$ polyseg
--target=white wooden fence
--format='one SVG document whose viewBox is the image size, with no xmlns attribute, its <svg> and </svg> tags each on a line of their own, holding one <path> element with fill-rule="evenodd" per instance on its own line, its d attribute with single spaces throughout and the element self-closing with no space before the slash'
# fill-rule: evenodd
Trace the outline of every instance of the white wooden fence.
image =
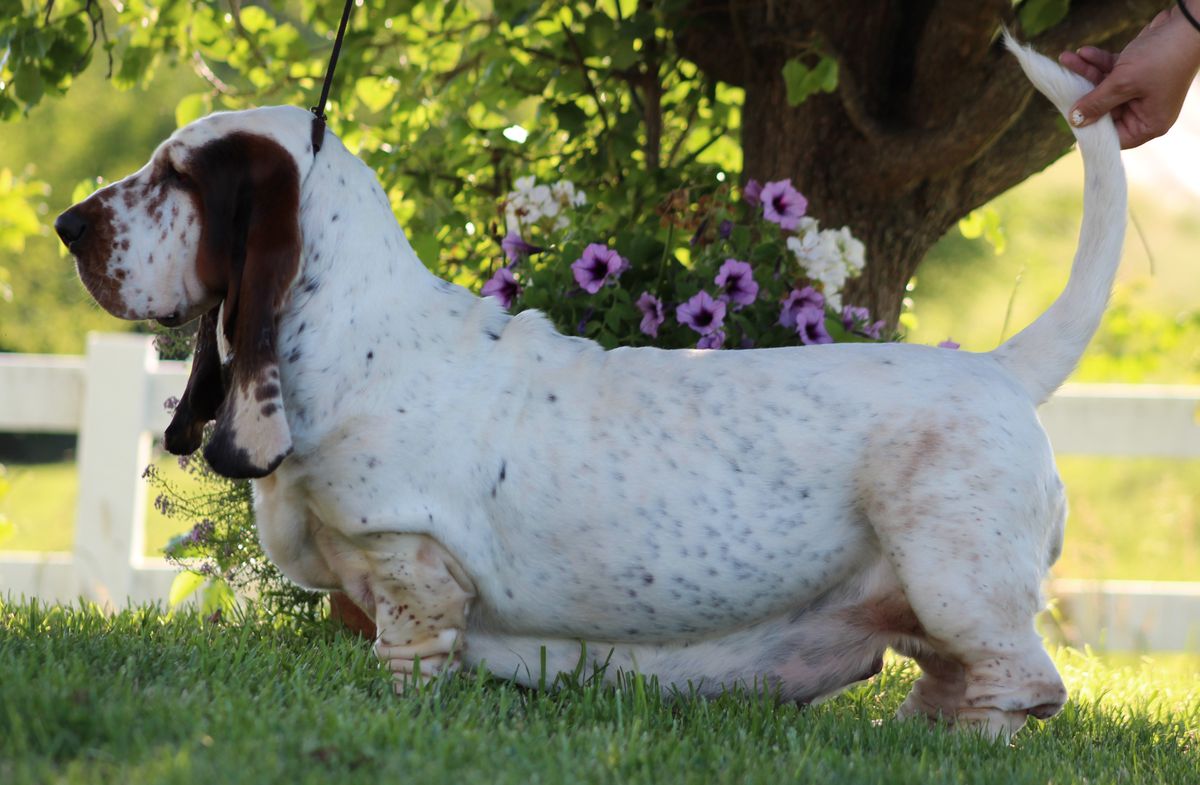
<svg viewBox="0 0 1200 785">
<path fill-rule="evenodd" d="M 162 402 L 182 392 L 186 379 L 186 363 L 157 361 L 151 339 L 144 336 L 91 334 L 85 357 L 0 355 L 0 432 L 78 432 L 79 489 L 74 548 L 70 553 L 0 552 L 0 594 L 37 596 L 50 601 L 69 602 L 82 596 L 110 607 L 165 600 L 174 572 L 162 559 L 143 557 L 146 484 L 140 474 L 150 460 L 151 434 L 160 434 L 169 420 Z M 1105 385 L 1068 385 L 1040 411 L 1058 453 L 1200 459 L 1200 387 Z M 1200 650 L 1200 583 L 1057 580 L 1049 587 L 1059 609 L 1060 629 L 1070 642 L 1101 645 L 1110 650 Z"/>
</svg>

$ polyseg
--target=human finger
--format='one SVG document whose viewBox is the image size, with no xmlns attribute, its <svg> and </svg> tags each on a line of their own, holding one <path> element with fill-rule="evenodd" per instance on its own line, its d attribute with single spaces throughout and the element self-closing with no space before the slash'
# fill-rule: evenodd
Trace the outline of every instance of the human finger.
<svg viewBox="0 0 1200 785">
<path fill-rule="evenodd" d="M 1102 49 L 1091 46 L 1085 46 L 1078 49 L 1076 53 L 1081 59 L 1105 73 L 1111 72 L 1116 63 L 1117 59 L 1117 55 Z"/>
<path fill-rule="evenodd" d="M 1134 93 L 1122 79 L 1105 79 L 1094 89 L 1076 102 L 1068 116 L 1069 121 L 1076 127 L 1082 127 L 1090 124 L 1133 97 Z"/>
<path fill-rule="evenodd" d="M 1070 52 L 1064 52 L 1059 55 L 1059 62 L 1066 68 L 1096 84 L 1102 81 L 1105 75 L 1100 69 L 1086 61 L 1076 53 Z"/>
</svg>

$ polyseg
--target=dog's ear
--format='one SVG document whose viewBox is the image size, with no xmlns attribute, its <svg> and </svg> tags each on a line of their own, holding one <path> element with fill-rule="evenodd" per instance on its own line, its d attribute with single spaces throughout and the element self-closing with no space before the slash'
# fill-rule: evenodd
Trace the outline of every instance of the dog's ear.
<svg viewBox="0 0 1200 785">
<path fill-rule="evenodd" d="M 164 436 L 164 445 L 168 452 L 177 455 L 190 455 L 201 446 L 204 425 L 214 419 L 225 396 L 216 332 L 218 326 L 220 305 L 200 317 L 190 375 L 186 387 Z"/>
<path fill-rule="evenodd" d="M 255 478 L 269 475 L 292 450 L 292 441 L 284 410 L 277 351 L 276 322 L 298 268 L 301 239 L 299 225 L 299 176 L 295 159 L 278 144 L 266 138 L 248 134 L 232 134 L 207 143 L 193 152 L 190 170 L 198 173 L 196 180 L 202 204 L 201 256 L 198 261 L 202 277 L 216 279 L 224 290 L 223 323 L 214 327 L 222 331 L 229 347 L 229 376 L 224 398 L 216 413 L 216 426 L 203 454 L 216 473 L 232 478 Z"/>
</svg>

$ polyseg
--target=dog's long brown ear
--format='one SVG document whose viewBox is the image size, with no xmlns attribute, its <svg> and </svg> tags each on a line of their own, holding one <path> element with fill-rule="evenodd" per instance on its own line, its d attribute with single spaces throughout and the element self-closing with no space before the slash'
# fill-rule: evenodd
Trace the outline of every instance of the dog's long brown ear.
<svg viewBox="0 0 1200 785">
<path fill-rule="evenodd" d="M 220 307 L 216 306 L 200 318 L 190 375 L 186 387 L 164 436 L 164 445 L 168 452 L 177 455 L 189 455 L 200 448 L 205 424 L 214 419 L 225 396 L 225 392 L 221 371 L 221 363 L 217 346 L 217 334 Z"/>
<path fill-rule="evenodd" d="M 221 278 L 225 292 L 223 323 L 216 328 L 223 330 L 230 348 L 228 389 L 216 415 L 216 426 L 203 454 L 216 472 L 230 478 L 254 478 L 269 475 L 292 450 L 292 441 L 284 410 L 277 351 L 276 322 L 298 268 L 300 247 L 299 210 L 299 176 L 295 160 L 277 142 L 251 134 L 230 134 L 194 150 L 191 164 L 202 196 L 201 276 Z"/>
</svg>

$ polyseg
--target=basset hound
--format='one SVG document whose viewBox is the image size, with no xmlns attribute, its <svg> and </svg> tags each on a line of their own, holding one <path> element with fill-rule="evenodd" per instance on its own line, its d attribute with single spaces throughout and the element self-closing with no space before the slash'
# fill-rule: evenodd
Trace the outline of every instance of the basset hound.
<svg viewBox="0 0 1200 785">
<path fill-rule="evenodd" d="M 916 659 L 924 672 L 899 711 L 1003 736 L 1060 710 L 1067 692 L 1035 629 L 1041 581 L 1061 550 L 1066 501 L 1036 409 L 1074 367 L 1101 318 L 1119 259 L 1125 218 L 1125 186 L 1115 130 L 1108 121 L 1075 131 L 1087 166 L 1085 210 L 1078 254 L 1065 293 L 1031 326 L 991 353 L 970 353 L 895 343 L 726 351 L 603 350 L 591 341 L 560 334 L 536 311 L 513 314 L 431 274 L 415 255 L 372 171 L 328 132 L 315 152 L 306 111 L 277 107 L 211 115 L 182 128 L 161 145 L 144 168 L 68 209 L 55 225 L 99 305 L 122 318 L 201 323 L 190 379 L 166 436 L 167 449 L 184 455 L 201 447 L 206 422 L 215 421 L 204 455 L 225 476 L 254 478 L 257 525 L 266 552 L 291 579 L 309 588 L 345 590 L 377 622 L 377 651 L 400 680 L 464 663 L 532 686 L 583 664 L 658 676 L 660 685 L 711 694 L 735 685 L 770 689 L 786 700 L 815 702 L 879 671 L 886 647 Z M 1062 111 L 1090 87 L 1084 80 L 1009 42 L 1029 77 Z"/>
</svg>

